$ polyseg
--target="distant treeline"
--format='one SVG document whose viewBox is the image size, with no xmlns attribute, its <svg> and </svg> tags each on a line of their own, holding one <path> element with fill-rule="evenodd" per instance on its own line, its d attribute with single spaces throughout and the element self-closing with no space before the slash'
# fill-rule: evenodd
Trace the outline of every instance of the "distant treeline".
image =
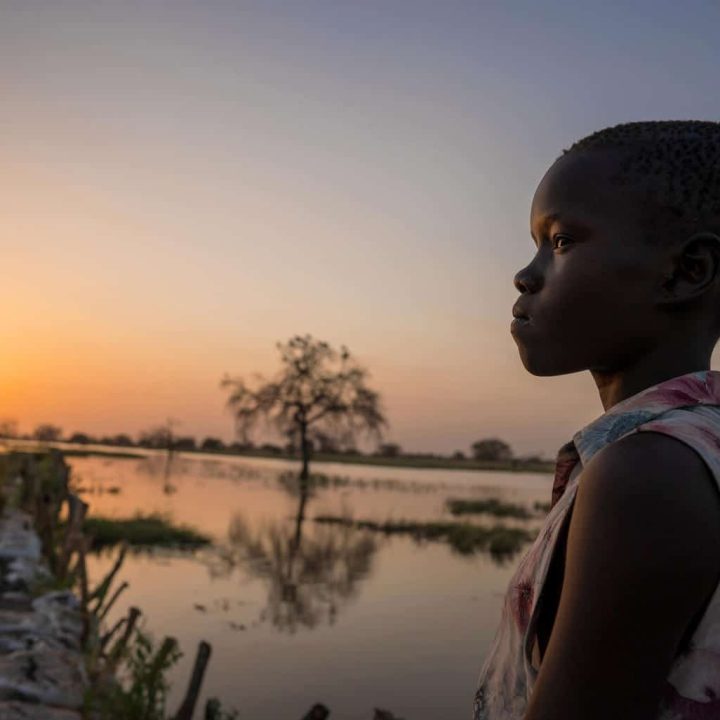
<svg viewBox="0 0 720 720">
<path fill-rule="evenodd" d="M 0 421 L 0 437 L 45 442 L 56 442 L 61 441 L 83 445 L 96 444 L 119 447 L 134 447 L 183 451 L 225 452 L 242 454 L 259 453 L 270 455 L 297 457 L 300 450 L 298 443 L 292 440 L 284 444 L 244 442 L 236 441 L 228 443 L 215 436 L 207 436 L 203 438 L 174 434 L 171 423 L 141 432 L 135 437 L 125 433 L 110 435 L 94 435 L 83 432 L 64 434 L 61 427 L 48 423 L 39 424 L 31 434 L 18 434 L 15 421 Z M 309 442 L 313 452 L 321 455 L 358 456 L 386 458 L 443 459 L 500 462 L 543 463 L 544 459 L 537 455 L 516 456 L 509 444 L 497 438 L 484 438 L 473 443 L 467 453 L 460 450 L 447 454 L 427 452 L 406 452 L 398 443 L 381 443 L 373 452 L 365 452 L 353 446 L 341 446 L 328 436 L 319 434 Z"/>
</svg>

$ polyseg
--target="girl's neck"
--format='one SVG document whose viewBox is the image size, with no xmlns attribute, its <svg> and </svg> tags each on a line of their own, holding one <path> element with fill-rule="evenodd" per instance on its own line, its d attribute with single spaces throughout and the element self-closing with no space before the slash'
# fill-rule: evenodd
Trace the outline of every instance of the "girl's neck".
<svg viewBox="0 0 720 720">
<path fill-rule="evenodd" d="M 619 402 L 647 388 L 681 375 L 710 369 L 710 352 L 698 350 L 694 353 L 685 353 L 679 357 L 676 351 L 666 357 L 649 355 L 644 356 L 633 365 L 625 367 L 621 370 L 612 372 L 591 369 L 590 371 L 595 381 L 604 410 L 608 410 Z"/>
</svg>

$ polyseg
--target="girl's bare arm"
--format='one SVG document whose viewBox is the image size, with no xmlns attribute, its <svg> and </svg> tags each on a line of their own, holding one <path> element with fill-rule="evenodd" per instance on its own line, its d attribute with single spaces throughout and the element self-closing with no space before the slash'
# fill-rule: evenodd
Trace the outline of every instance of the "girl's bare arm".
<svg viewBox="0 0 720 720">
<path fill-rule="evenodd" d="M 637 432 L 600 450 L 583 471 L 569 528 L 565 573 L 557 617 L 524 720 L 653 720 L 669 669 L 691 620 L 703 609 L 720 580 L 720 495 L 709 469 L 693 450 L 675 438 L 651 432 Z"/>
</svg>

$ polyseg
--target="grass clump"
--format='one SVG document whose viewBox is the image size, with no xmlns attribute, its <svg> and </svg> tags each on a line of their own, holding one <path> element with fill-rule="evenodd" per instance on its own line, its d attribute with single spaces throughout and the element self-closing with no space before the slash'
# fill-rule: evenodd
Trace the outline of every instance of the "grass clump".
<svg viewBox="0 0 720 720">
<path fill-rule="evenodd" d="M 487 527 L 469 523 L 449 522 L 420 522 L 407 520 L 379 522 L 364 520 L 354 520 L 345 517 L 329 516 L 316 516 L 314 522 L 333 524 L 339 524 L 381 533 L 387 535 L 401 534 L 410 536 L 417 541 L 430 540 L 446 541 L 458 554 L 469 555 L 481 551 L 486 551 L 496 558 L 501 558 L 513 555 L 526 543 L 534 538 L 534 533 L 521 528 L 512 528 L 501 525 Z"/>
<path fill-rule="evenodd" d="M 166 720 L 166 701 L 169 690 L 168 673 L 183 655 L 174 638 L 168 638 L 158 647 L 151 634 L 137 627 L 123 657 L 118 680 L 109 677 L 105 683 L 92 686 L 84 694 L 83 705 L 84 713 L 92 717 L 112 718 L 116 720 Z"/>
<path fill-rule="evenodd" d="M 115 545 L 123 541 L 135 546 L 152 546 L 171 547 L 178 546 L 194 548 L 210 544 L 211 538 L 188 526 L 182 525 L 174 525 L 169 518 L 156 513 L 147 515 L 139 513 L 133 517 L 117 519 L 97 516 L 87 518 L 84 523 L 84 530 L 88 536 L 92 537 L 92 549 L 98 549 Z"/>
<path fill-rule="evenodd" d="M 459 515 L 483 513 L 490 514 L 497 517 L 510 517 L 520 519 L 530 519 L 532 515 L 525 506 L 512 503 L 506 503 L 495 498 L 477 500 L 469 499 L 448 499 L 446 504 L 450 512 L 454 515 Z"/>
</svg>

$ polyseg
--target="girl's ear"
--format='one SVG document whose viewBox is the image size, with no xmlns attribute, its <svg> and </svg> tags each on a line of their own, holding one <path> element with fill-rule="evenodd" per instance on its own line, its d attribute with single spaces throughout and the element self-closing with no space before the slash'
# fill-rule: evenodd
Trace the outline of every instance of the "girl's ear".
<svg viewBox="0 0 720 720">
<path fill-rule="evenodd" d="M 708 231 L 695 233 L 676 248 L 671 257 L 671 267 L 664 277 L 662 285 L 662 304 L 677 304 L 692 301 L 712 289 L 720 277 L 720 235 Z"/>
</svg>

